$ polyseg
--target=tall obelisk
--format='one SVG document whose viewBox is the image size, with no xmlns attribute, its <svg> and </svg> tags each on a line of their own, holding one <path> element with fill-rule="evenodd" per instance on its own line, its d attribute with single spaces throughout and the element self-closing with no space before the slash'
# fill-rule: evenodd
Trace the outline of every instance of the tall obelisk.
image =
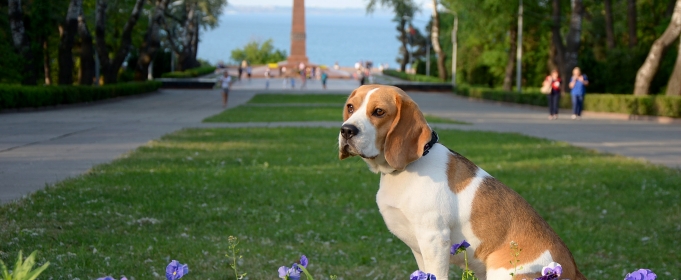
<svg viewBox="0 0 681 280">
<path fill-rule="evenodd" d="M 293 0 L 292 24 L 291 39 L 291 44 L 290 55 L 287 61 L 289 65 L 297 65 L 302 62 L 303 63 L 308 64 L 308 59 L 306 55 L 305 9 L 305 5 L 304 0 Z"/>
</svg>

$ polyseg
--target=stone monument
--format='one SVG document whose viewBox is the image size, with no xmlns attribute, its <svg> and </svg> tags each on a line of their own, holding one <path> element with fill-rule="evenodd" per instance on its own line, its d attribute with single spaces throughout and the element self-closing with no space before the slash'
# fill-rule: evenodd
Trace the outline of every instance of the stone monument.
<svg viewBox="0 0 681 280">
<path fill-rule="evenodd" d="M 302 62 L 306 64 L 310 63 L 306 54 L 305 10 L 305 5 L 304 0 L 293 0 L 292 20 L 291 41 L 290 55 L 287 60 L 287 65 L 297 65 Z"/>
</svg>

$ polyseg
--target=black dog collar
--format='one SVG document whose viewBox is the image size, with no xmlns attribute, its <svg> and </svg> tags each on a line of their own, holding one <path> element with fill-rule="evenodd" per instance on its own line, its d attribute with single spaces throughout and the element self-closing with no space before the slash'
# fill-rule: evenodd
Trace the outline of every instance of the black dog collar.
<svg viewBox="0 0 681 280">
<path fill-rule="evenodd" d="M 433 130 L 432 129 L 432 134 L 431 139 L 424 147 L 424 151 L 422 156 L 424 156 L 428 154 L 430 149 L 436 144 L 439 140 L 438 134 Z"/>
</svg>

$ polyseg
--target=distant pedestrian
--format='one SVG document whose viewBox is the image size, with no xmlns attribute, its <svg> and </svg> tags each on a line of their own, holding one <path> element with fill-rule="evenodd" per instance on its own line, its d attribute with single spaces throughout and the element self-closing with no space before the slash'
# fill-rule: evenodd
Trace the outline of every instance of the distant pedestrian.
<svg viewBox="0 0 681 280">
<path fill-rule="evenodd" d="M 249 63 L 246 68 L 247 76 L 247 77 L 250 83 L 251 80 L 252 72 L 252 67 Z"/>
<path fill-rule="evenodd" d="M 301 81 L 301 89 L 306 88 L 306 70 L 304 67 L 299 73 Z"/>
<path fill-rule="evenodd" d="M 332 67 L 336 70 L 339 70 L 340 68 L 340 67 L 337 61 L 333 64 L 335 65 Z"/>
<path fill-rule="evenodd" d="M 573 70 L 572 77 L 570 81 L 569 86 L 571 89 L 571 95 L 573 108 L 573 112 L 572 119 L 576 119 L 581 118 L 581 113 L 583 109 L 586 87 L 589 83 L 587 76 L 581 73 L 580 67 L 575 67 Z"/>
<path fill-rule="evenodd" d="M 542 93 L 547 94 L 549 111 L 549 120 L 554 120 L 558 118 L 560 98 L 561 94 L 561 81 L 557 70 L 555 69 L 551 71 L 550 75 L 546 77 L 543 83 L 542 88 Z"/>
<path fill-rule="evenodd" d="M 322 83 L 323 89 L 326 89 L 327 87 L 326 88 L 328 76 L 329 75 L 325 72 L 327 71 L 322 71 L 321 77 L 321 81 Z"/>
<path fill-rule="evenodd" d="M 269 68 L 267 68 L 264 74 L 264 75 L 266 79 L 266 89 L 269 89 L 271 73 Z"/>
<path fill-rule="evenodd" d="M 240 64 L 238 67 L 238 73 L 237 80 L 240 81 L 242 76 L 243 70 L 242 66 Z"/>
<path fill-rule="evenodd" d="M 227 105 L 228 96 L 230 87 L 232 83 L 232 79 L 229 75 L 227 71 L 224 71 L 223 76 L 219 78 L 218 82 L 219 81 L 221 85 L 223 101 L 223 107 L 224 109 Z"/>
</svg>

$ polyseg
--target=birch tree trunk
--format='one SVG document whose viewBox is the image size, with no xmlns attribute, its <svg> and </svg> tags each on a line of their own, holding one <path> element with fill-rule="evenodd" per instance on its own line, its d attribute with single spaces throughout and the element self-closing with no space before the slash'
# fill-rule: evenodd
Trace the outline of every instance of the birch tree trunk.
<svg viewBox="0 0 681 280">
<path fill-rule="evenodd" d="M 79 36 L 81 40 L 80 63 L 79 74 L 79 85 L 92 85 L 95 73 L 95 65 L 94 56 L 93 39 L 91 34 L 83 17 L 81 9 L 81 14 L 78 18 L 78 30 Z"/>
<path fill-rule="evenodd" d="M 556 54 L 555 61 L 558 66 L 562 82 L 562 91 L 566 92 L 569 91 L 569 80 L 572 69 L 578 65 L 578 54 L 581 42 L 581 36 L 582 20 L 584 12 L 583 4 L 581 0 L 573 0 L 569 31 L 566 38 L 567 46 L 563 44 L 562 36 L 560 32 L 561 22 L 561 0 L 552 0 L 553 11 L 552 42 L 556 50 Z"/>
<path fill-rule="evenodd" d="M 611 1 L 613 0 L 604 0 L 605 12 L 605 17 L 606 45 L 609 50 L 613 49 L 615 47 L 615 43 L 613 21 L 612 8 Z"/>
<path fill-rule="evenodd" d="M 73 82 L 73 75 L 74 63 L 72 51 L 75 36 L 78 31 L 78 17 L 82 8 L 82 0 L 71 0 L 68 9 L 66 18 L 64 22 L 60 27 L 60 41 L 58 55 L 58 62 L 59 68 L 58 83 L 61 85 L 71 85 Z"/>
<path fill-rule="evenodd" d="M 149 26 L 145 34 L 143 43 L 140 48 L 140 54 L 136 65 L 135 74 L 135 80 L 146 80 L 148 76 L 148 66 L 153 60 L 160 45 L 160 28 L 163 26 L 165 18 L 165 11 L 169 5 L 169 0 L 156 0 Z"/>
<path fill-rule="evenodd" d="M 681 0 L 677 0 L 675 6 L 671 21 L 669 25 L 662 35 L 654 42 L 645 61 L 638 71 L 636 77 L 634 91 L 634 95 L 649 95 L 650 84 L 658 69 L 665 49 L 676 40 L 681 32 Z"/>
<path fill-rule="evenodd" d="M 583 3 L 582 0 L 572 0 L 572 8 L 570 25 L 566 40 L 565 58 L 564 59 L 565 64 L 563 70 L 563 83 L 561 83 L 563 87 L 563 91 L 567 92 L 570 91 L 569 86 L 569 81 L 573 68 L 577 67 L 578 63 L 578 57 L 581 41 L 582 22 L 584 11 Z"/>
<path fill-rule="evenodd" d="M 437 9 L 437 0 L 432 0 L 433 12 L 433 20 L 431 28 L 431 41 L 434 52 L 435 51 L 437 58 L 438 75 L 440 80 L 445 81 L 447 77 L 447 70 L 445 66 L 445 62 L 446 56 L 443 51 L 440 44 L 439 37 L 439 29 L 440 25 L 439 18 L 439 13 Z M 431 58 L 425 58 L 429 60 Z"/>
<path fill-rule="evenodd" d="M 8 0 L 8 11 L 11 30 L 12 42 L 17 52 L 23 59 L 22 84 L 25 85 L 35 85 L 37 82 L 35 72 L 35 59 L 30 47 L 30 42 L 24 23 L 24 16 L 22 8 L 21 0 Z"/>
<path fill-rule="evenodd" d="M 138 20 L 144 4 L 145 0 L 137 0 L 129 18 L 124 27 L 122 33 L 119 47 L 112 60 L 109 57 L 109 51 L 105 40 L 106 28 L 106 20 L 107 0 L 97 0 L 96 17 L 96 44 L 98 57 L 99 57 L 105 84 L 112 84 L 117 83 L 118 72 L 129 52 L 132 44 L 131 33 Z"/>
<path fill-rule="evenodd" d="M 510 47 L 509 51 L 507 64 L 505 69 L 505 73 L 503 85 L 503 89 L 506 91 L 511 91 L 513 82 L 513 72 L 515 65 L 517 50 L 517 34 L 518 36 L 517 29 L 512 25 L 509 31 L 510 43 Z"/>
<path fill-rule="evenodd" d="M 637 13 L 636 0 L 627 0 L 627 15 L 628 25 L 629 43 L 629 47 L 634 47 L 638 44 L 637 29 Z"/>
<path fill-rule="evenodd" d="M 679 52 L 678 52 L 674 68 L 667 85 L 666 95 L 671 96 L 677 96 L 681 95 L 681 39 L 679 45 Z"/>
<path fill-rule="evenodd" d="M 43 43 L 43 63 L 44 81 L 45 85 L 50 85 L 52 84 L 51 77 L 51 62 L 50 64 L 51 59 L 49 53 L 48 40 L 44 38 Z"/>
</svg>

